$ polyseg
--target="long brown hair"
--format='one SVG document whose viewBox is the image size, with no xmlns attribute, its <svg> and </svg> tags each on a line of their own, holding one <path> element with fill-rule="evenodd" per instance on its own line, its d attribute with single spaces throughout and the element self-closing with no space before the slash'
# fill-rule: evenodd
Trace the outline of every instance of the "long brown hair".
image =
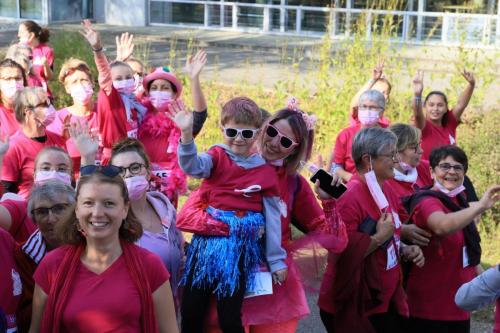
<svg viewBox="0 0 500 333">
<path fill-rule="evenodd" d="M 129 204 L 129 200 L 127 188 L 123 180 L 119 175 L 112 177 L 107 176 L 102 173 L 97 171 L 89 175 L 84 175 L 79 178 L 76 194 L 77 201 L 80 194 L 80 191 L 83 185 L 94 183 L 101 184 L 103 183 L 116 185 L 120 187 L 121 196 L 125 204 Z M 78 221 L 75 214 L 72 219 L 65 221 L 59 225 L 56 230 L 59 240 L 64 244 L 68 244 L 77 245 L 86 242 L 85 238 L 78 229 Z M 132 243 L 141 237 L 143 232 L 142 226 L 133 213 L 129 208 L 127 216 L 120 227 L 119 232 L 119 238 Z"/>
</svg>

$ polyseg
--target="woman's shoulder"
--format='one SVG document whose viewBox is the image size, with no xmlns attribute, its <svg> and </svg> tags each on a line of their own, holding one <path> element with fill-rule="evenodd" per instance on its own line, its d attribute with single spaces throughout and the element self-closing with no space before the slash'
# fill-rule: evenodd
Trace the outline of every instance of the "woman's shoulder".
<svg viewBox="0 0 500 333">
<path fill-rule="evenodd" d="M 51 269 L 56 269 L 61 263 L 63 259 L 67 252 L 71 249 L 72 245 L 63 245 L 47 253 L 43 258 L 40 263 L 40 266 L 43 266 L 50 270 Z"/>
</svg>

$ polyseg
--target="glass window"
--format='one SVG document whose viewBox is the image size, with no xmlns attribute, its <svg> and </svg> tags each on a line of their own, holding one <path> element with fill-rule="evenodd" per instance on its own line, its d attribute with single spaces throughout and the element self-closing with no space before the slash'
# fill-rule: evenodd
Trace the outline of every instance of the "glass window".
<svg viewBox="0 0 500 333">
<path fill-rule="evenodd" d="M 7 17 L 17 18 L 17 11 L 16 0 L 1 0 L 0 3 L 0 16 Z"/>
<path fill-rule="evenodd" d="M 21 19 L 22 18 L 31 19 L 35 19 L 39 20 L 42 19 L 42 7 L 41 0 L 20 0 Z"/>
<path fill-rule="evenodd" d="M 198 4 L 169 3 L 163 2 L 151 2 L 150 7 L 150 19 L 152 23 L 174 23 L 197 24 L 204 24 L 204 5 Z"/>
<path fill-rule="evenodd" d="M 51 21 L 77 21 L 86 18 L 93 18 L 93 7 L 92 9 L 93 1 L 91 0 L 51 0 Z"/>
</svg>

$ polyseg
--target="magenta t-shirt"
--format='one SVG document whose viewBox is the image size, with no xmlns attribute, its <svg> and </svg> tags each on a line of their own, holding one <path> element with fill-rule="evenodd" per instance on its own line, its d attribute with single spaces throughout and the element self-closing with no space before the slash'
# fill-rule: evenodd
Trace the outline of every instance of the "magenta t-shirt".
<svg viewBox="0 0 500 333">
<path fill-rule="evenodd" d="M 14 112 L 12 109 L 8 109 L 2 105 L 0 105 L 0 131 L 2 135 L 6 135 L 6 134 L 10 136 L 14 134 L 19 128 L 19 124 L 16 119 L 15 116 Z"/>
<path fill-rule="evenodd" d="M 10 145 L 9 149 L 5 155 L 3 161 L 2 176 L 2 180 L 17 183 L 19 188 L 18 194 L 26 199 L 33 184 L 34 167 L 35 167 L 34 161 L 38 153 L 46 146 L 57 146 L 65 148 L 65 141 L 61 136 L 46 130 L 47 140 L 43 143 L 29 138 L 19 129 L 10 139 Z"/>
<path fill-rule="evenodd" d="M 45 57 L 50 67 L 53 68 L 54 62 L 54 53 L 53 49 L 46 44 L 40 44 L 36 47 L 32 48 L 33 64 L 33 69 L 36 75 L 39 77 L 43 87 L 47 90 L 48 95 L 51 96 L 50 90 L 48 88 L 48 80 L 45 76 L 43 67 L 42 62 L 42 58 Z"/>
<path fill-rule="evenodd" d="M 448 111 L 445 115 L 446 119 L 446 124 L 443 126 L 438 126 L 434 125 L 431 121 L 427 120 L 425 122 L 425 126 L 422 132 L 422 144 L 423 154 L 422 158 L 425 160 L 429 160 L 430 152 L 431 154 L 432 149 L 441 146 L 448 145 L 456 143 L 456 129 L 459 124 L 452 111 Z"/>
<path fill-rule="evenodd" d="M 61 328 L 62 332 L 82 333 L 87 332 L 102 333 L 106 332 L 127 333 L 141 332 L 141 303 L 138 291 L 131 278 L 123 254 L 103 272 L 98 274 L 91 271 L 80 261 L 78 265 L 75 277 L 70 288 L 68 298 L 63 311 Z M 62 247 L 49 252 L 41 262 L 34 275 L 34 280 L 46 294 L 49 294 L 54 279 L 68 247 Z M 156 290 L 169 279 L 170 275 L 158 256 L 142 248 L 138 248 L 140 252 L 139 256 L 146 273 L 152 292 Z"/>
<path fill-rule="evenodd" d="M 7 232 L 0 228 L 0 287 L 0 307 L 6 315 L 7 325 L 7 332 L 16 332 L 16 308 L 21 298 L 22 288 L 22 283 L 14 260 L 15 242 Z"/>
</svg>

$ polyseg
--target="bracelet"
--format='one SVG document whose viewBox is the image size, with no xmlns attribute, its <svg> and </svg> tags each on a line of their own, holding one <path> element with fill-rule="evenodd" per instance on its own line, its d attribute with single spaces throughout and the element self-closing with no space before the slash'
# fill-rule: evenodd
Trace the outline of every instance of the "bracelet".
<svg viewBox="0 0 500 333">
<path fill-rule="evenodd" d="M 100 49 L 96 49 L 92 48 L 92 51 L 96 53 L 101 52 L 103 51 L 103 47 L 98 48 Z"/>
</svg>

